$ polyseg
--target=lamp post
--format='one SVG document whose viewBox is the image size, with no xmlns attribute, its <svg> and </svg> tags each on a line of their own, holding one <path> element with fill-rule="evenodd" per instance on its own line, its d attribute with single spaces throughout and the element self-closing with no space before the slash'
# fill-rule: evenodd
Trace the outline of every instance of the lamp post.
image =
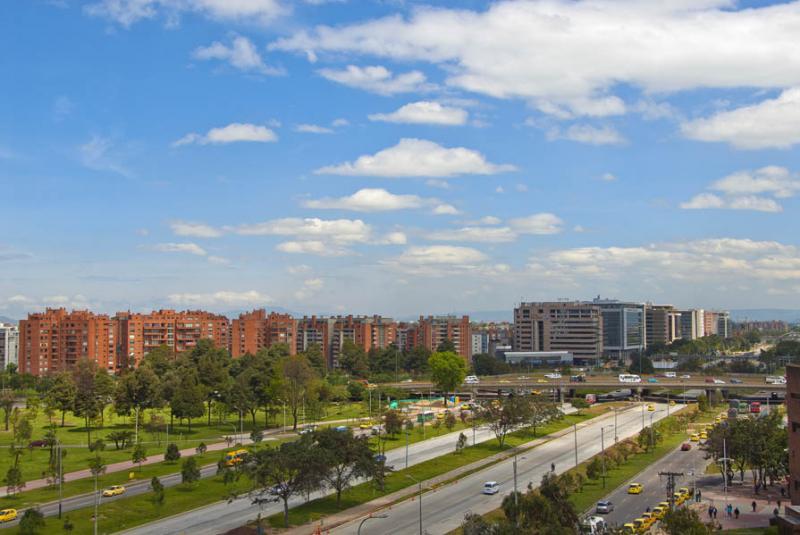
<svg viewBox="0 0 800 535">
<path fill-rule="evenodd" d="M 423 535 L 422 497 L 422 482 L 416 479 L 412 476 L 408 474 L 405 476 L 418 484 L 419 494 L 419 535 Z"/>
<path fill-rule="evenodd" d="M 408 468 L 409 443 L 409 430 L 407 426 L 404 426 L 405 428 L 406 445 L 405 450 L 405 468 Z"/>
<path fill-rule="evenodd" d="M 361 530 L 364 523 L 371 519 L 383 519 L 388 518 L 388 514 L 381 514 L 379 515 L 370 515 L 364 518 L 359 524 L 357 531 L 357 535 L 361 535 Z"/>
<path fill-rule="evenodd" d="M 617 425 L 617 416 L 618 408 L 614 406 L 614 440 L 615 444 L 616 444 L 618 440 Z"/>
<path fill-rule="evenodd" d="M 58 458 L 58 473 L 59 493 L 58 514 L 58 518 L 61 519 L 62 515 L 62 509 L 63 493 L 62 489 L 63 477 L 62 457 L 61 445 L 60 441 L 56 437 L 56 442 Z"/>
<path fill-rule="evenodd" d="M 578 451 L 577 430 L 577 424 L 573 424 L 574 434 L 574 453 L 575 465 L 577 468 L 578 464 Z"/>
</svg>

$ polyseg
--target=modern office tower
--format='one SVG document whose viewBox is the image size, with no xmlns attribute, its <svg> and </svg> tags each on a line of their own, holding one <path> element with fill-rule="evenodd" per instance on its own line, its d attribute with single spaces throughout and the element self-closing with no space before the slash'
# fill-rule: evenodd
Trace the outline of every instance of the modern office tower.
<svg viewBox="0 0 800 535">
<path fill-rule="evenodd" d="M 278 344 L 287 344 L 290 354 L 296 354 L 297 321 L 291 315 L 272 312 L 268 313 L 263 309 L 258 309 L 240 315 L 231 322 L 231 356 L 237 358 L 246 354 L 254 354 L 263 348 L 268 348 Z"/>
<path fill-rule="evenodd" d="M 28 314 L 27 319 L 21 321 L 19 327 L 19 368 L 21 372 L 36 375 L 72 370 L 80 359 L 94 360 L 98 366 L 113 372 L 119 368 L 116 349 L 117 343 L 117 330 L 115 322 L 107 315 L 96 315 L 88 311 L 77 311 L 67 312 L 64 308 L 54 309 L 49 308 L 43 313 Z"/>
<path fill-rule="evenodd" d="M 514 311 L 514 351 L 540 352 L 561 351 L 571 352 L 576 363 L 595 365 L 599 362 L 603 349 L 603 317 L 600 307 L 591 303 L 581 302 L 530 302 L 519 304 Z"/>
<path fill-rule="evenodd" d="M 693 340 L 705 336 L 705 311 L 702 309 L 691 309 L 680 311 L 681 315 L 681 338 L 687 340 Z"/>
<path fill-rule="evenodd" d="M 668 345 L 680 337 L 680 312 L 676 311 L 672 305 L 659 305 L 647 304 L 645 309 L 646 315 L 645 321 L 646 333 L 646 346 L 663 345 Z"/>
<path fill-rule="evenodd" d="M 0 369 L 5 370 L 9 364 L 13 364 L 18 365 L 19 328 L 15 325 L 0 322 Z"/>
<path fill-rule="evenodd" d="M 717 314 L 717 333 L 719 337 L 725 338 L 729 338 L 731 335 L 731 330 L 730 313 L 727 311 L 718 311 Z"/>
<path fill-rule="evenodd" d="M 472 355 L 489 353 L 489 349 L 490 335 L 488 331 L 474 332 L 474 328 L 471 337 L 471 353 Z"/>
<path fill-rule="evenodd" d="M 121 367 L 137 367 L 147 353 L 160 346 L 165 346 L 175 353 L 179 353 L 190 350 L 202 339 L 211 339 L 215 346 L 227 349 L 230 347 L 230 324 L 228 319 L 224 316 L 202 311 L 189 311 L 159 310 L 147 314 L 124 312 L 117 313 L 114 319 L 118 326 L 119 336 L 119 359 Z"/>
<path fill-rule="evenodd" d="M 603 354 L 608 357 L 623 360 L 643 351 L 647 343 L 646 334 L 646 323 L 645 304 L 604 299 L 598 298 L 592 300 L 592 304 L 599 307 L 603 318 Z"/>
<path fill-rule="evenodd" d="M 416 345 L 422 346 L 433 352 L 444 342 L 448 340 L 454 344 L 457 353 L 461 355 L 468 363 L 471 358 L 471 330 L 469 316 L 429 316 L 425 317 L 420 316 L 416 329 Z"/>
</svg>

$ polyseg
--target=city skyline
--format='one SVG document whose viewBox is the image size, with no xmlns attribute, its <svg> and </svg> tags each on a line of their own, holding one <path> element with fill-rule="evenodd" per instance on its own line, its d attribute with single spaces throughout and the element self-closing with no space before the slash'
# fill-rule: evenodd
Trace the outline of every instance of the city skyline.
<svg viewBox="0 0 800 535">
<path fill-rule="evenodd" d="M 800 244 L 796 238 L 800 126 L 800 69 L 796 69 L 800 2 L 730 2 L 711 0 L 665 7 L 646 2 L 427 2 L 339 2 L 118 0 L 12 2 L 0 26 L 4 70 L 13 78 L 0 102 L 0 179 L 5 195 L 0 243 L 0 315 L 18 319 L 49 306 L 108 311 L 171 308 L 231 313 L 261 307 L 311 314 L 384 314 L 392 317 L 508 309 L 520 302 L 599 296 L 710 309 L 795 308 L 800 288 Z M 546 23 L 554 17 L 565 22 L 563 27 Z"/>
</svg>

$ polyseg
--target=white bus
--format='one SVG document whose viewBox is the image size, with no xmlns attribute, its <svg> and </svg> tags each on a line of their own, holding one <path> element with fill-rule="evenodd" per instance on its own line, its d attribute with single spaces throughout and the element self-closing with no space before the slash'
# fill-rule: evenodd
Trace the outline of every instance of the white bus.
<svg viewBox="0 0 800 535">
<path fill-rule="evenodd" d="M 782 376 L 777 376 L 771 377 L 769 376 L 765 378 L 765 383 L 768 384 L 772 384 L 777 385 L 782 384 L 786 384 L 786 378 Z"/>
<path fill-rule="evenodd" d="M 626 383 L 641 383 L 641 378 L 639 375 L 629 374 L 621 374 L 618 376 L 619 382 Z"/>
</svg>

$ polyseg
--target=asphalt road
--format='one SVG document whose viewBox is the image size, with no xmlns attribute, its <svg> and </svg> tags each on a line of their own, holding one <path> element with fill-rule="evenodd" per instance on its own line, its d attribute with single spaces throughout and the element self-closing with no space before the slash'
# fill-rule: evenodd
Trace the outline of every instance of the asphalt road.
<svg viewBox="0 0 800 535">
<path fill-rule="evenodd" d="M 667 471 L 683 473 L 683 477 L 676 479 L 676 488 L 683 487 L 692 487 L 693 479 L 690 474 L 695 473 L 702 478 L 707 462 L 704 458 L 704 452 L 698 448 L 698 443 L 692 443 L 692 449 L 688 451 L 681 451 L 679 447 L 666 455 L 658 462 L 650 466 L 627 482 L 611 492 L 603 499 L 610 500 L 615 506 L 614 512 L 606 515 L 597 515 L 605 518 L 606 522 L 612 525 L 621 525 L 640 517 L 647 507 L 653 508 L 661 501 L 667 500 L 666 485 L 666 478 L 659 477 L 658 473 Z M 635 495 L 627 494 L 628 483 L 637 482 L 643 484 L 643 490 L 641 494 Z"/>
<path fill-rule="evenodd" d="M 505 494 L 513 490 L 513 463 L 509 460 L 465 477 L 453 483 L 423 494 L 423 525 L 426 532 L 432 534 L 444 534 L 459 526 L 467 512 L 484 514 L 499 507 Z M 523 490 L 530 482 L 536 487 L 544 474 L 550 470 L 551 463 L 555 464 L 557 472 L 565 471 L 575 466 L 575 433 L 569 433 L 539 446 L 518 459 L 518 488 Z M 382 512 L 389 516 L 384 519 L 374 519 L 363 526 L 361 533 L 374 535 L 395 534 L 413 534 L 419 531 L 419 502 L 406 501 Z M 614 415 L 606 415 L 577 430 L 577 446 L 578 462 L 583 462 L 601 451 L 601 427 L 608 445 L 613 443 Z M 623 439 L 634 435 L 642 429 L 641 409 L 635 408 L 617 414 L 618 439 Z M 500 484 L 500 493 L 488 496 L 481 493 L 483 483 L 492 479 Z M 356 534 L 360 519 L 331 531 L 337 534 Z M 646 424 L 650 423 L 649 415 L 653 414 L 653 422 L 666 417 L 666 404 L 657 404 L 654 413 L 647 413 Z"/>
<path fill-rule="evenodd" d="M 183 513 L 143 526 L 122 532 L 128 535 L 151 535 L 155 533 L 162 535 L 174 534 L 215 535 L 241 526 L 256 519 L 257 515 L 268 516 L 282 511 L 282 504 L 272 503 L 260 507 L 252 504 L 250 498 L 244 497 L 228 503 L 217 503 L 192 511 Z M 455 432 L 414 444 L 409 445 L 408 466 L 417 464 L 453 451 L 459 432 Z M 398 469 L 405 468 L 405 447 L 400 447 L 386 452 L 387 464 Z M 494 438 L 494 434 L 486 428 L 479 428 L 476 432 L 476 441 L 480 443 Z M 301 498 L 290 501 L 290 508 L 305 502 Z M 312 499 L 329 494 L 328 491 L 312 493 Z M 465 431 L 469 444 L 474 443 L 471 430 Z"/>
</svg>

